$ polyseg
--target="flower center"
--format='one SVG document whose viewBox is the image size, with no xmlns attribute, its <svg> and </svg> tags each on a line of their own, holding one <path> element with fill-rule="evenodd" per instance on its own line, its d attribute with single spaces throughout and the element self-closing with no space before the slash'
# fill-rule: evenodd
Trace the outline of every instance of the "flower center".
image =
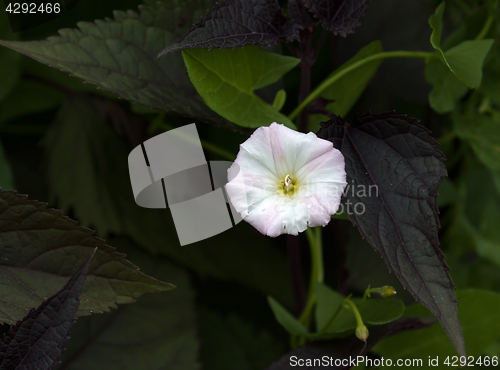
<svg viewBox="0 0 500 370">
<path fill-rule="evenodd" d="M 298 189 L 297 183 L 288 173 L 283 180 L 278 184 L 278 188 L 277 190 L 279 194 L 286 196 L 293 196 Z"/>
</svg>

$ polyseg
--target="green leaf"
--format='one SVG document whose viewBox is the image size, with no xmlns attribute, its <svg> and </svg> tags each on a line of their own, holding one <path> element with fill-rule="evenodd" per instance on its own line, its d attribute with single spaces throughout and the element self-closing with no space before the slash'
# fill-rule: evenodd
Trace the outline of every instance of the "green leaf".
<svg viewBox="0 0 500 370">
<path fill-rule="evenodd" d="M 0 188 L 6 189 L 9 190 L 14 190 L 15 188 L 13 180 L 13 177 L 10 165 L 5 155 L 2 145 L 0 141 Z"/>
<path fill-rule="evenodd" d="M 159 59 L 155 57 L 165 44 L 172 42 L 184 34 L 208 6 L 208 2 L 192 0 L 180 6 L 174 1 L 158 3 L 155 7 L 140 5 L 138 13 L 133 11 L 114 11 L 114 19 L 78 23 L 78 29 L 60 29 L 59 35 L 40 41 L 19 42 L 13 41 L 0 41 L 0 44 L 26 55 L 40 62 L 62 70 L 95 85 L 101 89 L 111 91 L 120 97 L 142 105 L 169 112 L 196 117 L 202 120 L 224 124 L 229 124 L 209 109 L 204 103 L 191 84 L 184 67 L 182 59 L 178 53 Z"/>
<path fill-rule="evenodd" d="M 273 107 L 277 110 L 280 111 L 283 107 L 286 101 L 286 99 L 287 95 L 285 90 L 281 89 L 276 93 L 275 98 L 273 103 Z"/>
<path fill-rule="evenodd" d="M 297 318 L 296 318 L 288 311 L 277 301 L 272 297 L 268 295 L 268 302 L 274 314 L 276 319 L 285 329 L 289 333 L 294 335 L 307 336 L 308 334 L 307 330 Z"/>
<path fill-rule="evenodd" d="M 500 232 L 497 221 L 500 216 L 500 197 L 498 191 L 498 187 L 495 183 L 495 175 L 498 171 L 492 172 L 483 167 L 464 172 L 461 177 L 461 189 L 464 194 L 458 205 L 454 227 L 449 233 L 450 244 L 459 243 L 462 250 L 468 250 L 475 249 L 479 256 L 483 257 L 482 261 L 487 261 L 500 267 Z M 485 267 L 481 271 L 486 272 Z"/>
<path fill-rule="evenodd" d="M 485 354 L 486 347 L 500 339 L 500 322 L 498 318 L 498 308 L 500 304 L 500 293 L 481 290 L 468 289 L 468 290 L 457 290 L 457 296 L 460 303 L 459 317 L 461 324 L 466 345 L 467 355 L 477 357 Z M 374 352 L 387 358 L 395 359 L 404 358 L 434 358 L 439 355 L 440 363 L 440 368 L 449 368 L 442 363 L 446 357 L 453 355 L 454 349 L 445 332 L 439 325 L 435 325 L 430 328 L 412 332 L 403 333 L 384 340 L 374 348 Z M 404 316 L 431 316 L 430 311 L 418 304 L 407 308 Z"/>
<path fill-rule="evenodd" d="M 359 98 L 378 69 L 383 59 L 378 59 L 367 63 L 360 67 L 348 73 L 324 90 L 321 96 L 327 99 L 336 100 L 326 107 L 336 114 L 344 117 L 350 110 Z M 336 74 L 357 62 L 378 53 L 383 52 L 383 47 L 381 41 L 377 40 L 364 47 L 354 56 L 330 74 L 330 76 Z"/>
<path fill-rule="evenodd" d="M 317 303 L 316 310 L 316 317 L 318 330 L 323 333 L 332 334 L 337 334 L 347 332 L 355 329 L 357 325 L 354 314 L 352 310 L 344 306 L 344 297 L 322 284 L 317 283 L 316 288 Z M 404 305 L 402 301 L 397 299 L 366 299 L 363 303 L 361 299 L 351 299 L 356 305 L 363 320 L 364 324 L 379 325 L 389 323 L 401 317 L 404 311 Z"/>
<path fill-rule="evenodd" d="M 465 41 L 453 47 L 445 52 L 441 49 L 441 40 L 443 25 L 442 20 L 445 8 L 445 4 L 443 1 L 437 8 L 434 14 L 430 16 L 429 23 L 433 31 L 431 35 L 430 41 L 433 47 L 438 51 L 441 59 L 456 76 L 467 86 L 471 88 L 476 88 L 481 85 L 482 75 L 482 67 L 486 56 L 494 43 L 494 40 L 471 40 Z"/>
<path fill-rule="evenodd" d="M 443 41 L 441 47 L 443 50 L 447 50 L 457 45 L 466 40 L 471 40 L 475 39 L 482 30 L 487 20 L 488 14 L 487 10 L 479 8 L 472 13 L 461 19 L 459 24 L 454 24 L 454 28 L 447 36 Z"/>
<path fill-rule="evenodd" d="M 98 248 L 80 298 L 81 302 L 78 312 L 79 316 L 97 312 L 108 311 L 117 304 L 134 302 L 136 298 L 144 294 L 171 290 L 173 286 L 149 277 L 138 271 L 138 267 L 124 259 L 124 255 L 116 252 L 114 248 L 107 246 L 103 240 L 93 236 L 94 232 L 88 229 L 77 226 L 76 222 L 62 216 L 60 211 L 47 208 L 47 204 L 28 200 L 27 196 L 23 196 L 11 191 L 0 191 L 0 323 L 14 324 L 18 320 L 22 319 L 30 309 L 39 305 L 48 297 L 55 293 L 88 256 L 93 249 Z"/>
<path fill-rule="evenodd" d="M 429 101 L 432 108 L 438 113 L 442 114 L 450 112 L 454 109 L 455 105 L 468 91 L 467 87 L 441 62 L 435 59 L 430 61 L 425 70 L 425 79 L 433 86 L 433 90 L 429 93 Z"/>
<path fill-rule="evenodd" d="M 154 254 L 167 256 L 177 263 L 194 271 L 200 276 L 235 281 L 265 294 L 271 294 L 287 304 L 292 302 L 291 285 L 287 262 L 282 252 L 272 246 L 271 239 L 256 232 L 252 226 L 243 222 L 223 233 L 206 240 L 193 244 L 188 248 L 180 246 L 170 210 L 142 208 L 135 203 L 131 188 L 127 157 L 132 147 L 111 126 L 106 120 L 112 120 L 113 126 L 122 128 L 126 131 L 131 128 L 139 128 L 140 118 L 113 101 L 92 97 L 83 97 L 76 95 L 65 102 L 54 123 L 43 140 L 46 150 L 46 169 L 50 186 L 50 199 L 64 211 L 71 210 L 82 225 L 95 228 L 100 235 L 117 234 L 129 235 L 137 244 Z M 132 137 L 134 147 L 144 140 L 138 130 Z M 214 135 L 221 135 L 221 130 L 213 127 Z M 170 120 L 171 125 L 179 125 L 183 123 Z"/>
<path fill-rule="evenodd" d="M 497 222 L 500 216 L 500 204 L 497 199 L 492 197 L 491 201 L 486 204 L 480 221 L 480 228 L 476 229 L 465 219 L 463 224 L 465 229 L 470 233 L 475 243 L 476 250 L 480 256 L 490 261 L 500 267 L 500 232 Z"/>
<path fill-rule="evenodd" d="M 494 171 L 500 171 L 500 122 L 489 115 L 473 114 L 471 115 L 454 117 L 454 128 L 457 135 L 464 140 L 467 140 L 477 156 L 484 164 Z"/>
<path fill-rule="evenodd" d="M 498 87 L 500 84 L 500 53 L 496 52 L 493 55 L 493 56 L 485 66 L 484 71 L 484 75 L 480 89 L 480 91 L 486 95 L 496 103 L 500 105 L 500 90 Z"/>
<path fill-rule="evenodd" d="M 320 97 L 334 101 L 326 105 L 325 108 L 344 118 L 360 97 L 380 66 L 382 59 L 378 59 L 367 63 L 360 67 L 348 73 L 324 90 Z M 358 61 L 383 51 L 382 43 L 377 40 L 362 48 L 356 55 L 334 71 L 330 75 L 336 74 Z M 327 121 L 328 117 L 318 114 L 310 116 L 310 130 L 314 132 L 319 129 L 319 122 Z"/>
<path fill-rule="evenodd" d="M 367 355 L 375 344 L 384 339 L 393 335 L 410 330 L 417 330 L 423 328 L 429 327 L 435 320 L 431 318 L 402 318 L 388 324 L 371 328 L 367 342 L 361 341 L 353 335 L 347 338 L 334 339 L 311 342 L 297 348 L 286 354 L 265 369 L 268 370 L 288 370 L 296 366 L 305 368 L 318 369 L 334 368 L 335 369 L 348 369 L 353 365 L 356 369 L 379 368 L 366 365 L 369 361 L 376 365 L 378 359 L 373 359 Z M 356 362 L 361 357 L 363 362 Z M 318 360 L 323 366 L 319 367 Z"/>
<path fill-rule="evenodd" d="M 344 117 L 350 110 L 359 98 L 371 79 L 375 74 L 383 59 L 379 59 L 369 62 L 347 74 L 328 87 L 321 96 L 327 99 L 336 100 L 326 107 L 336 114 Z M 377 40 L 364 47 L 352 58 L 341 66 L 330 75 L 335 74 L 345 69 L 355 63 L 372 55 L 379 53 L 383 51 L 382 43 Z"/>
<path fill-rule="evenodd" d="M 315 292 L 317 304 L 315 310 L 316 327 L 319 332 L 323 332 L 331 321 L 333 317 L 337 315 L 340 310 L 345 299 L 344 296 L 334 291 L 325 285 L 318 282 L 315 286 Z"/>
<path fill-rule="evenodd" d="M 199 330 L 201 341 L 200 358 L 204 370 L 234 369 L 243 370 L 261 370 L 281 356 L 285 349 L 282 343 L 267 331 L 258 329 L 251 323 L 232 313 L 227 316 L 203 307 L 199 311 Z"/>
<path fill-rule="evenodd" d="M 142 297 L 134 304 L 120 306 L 115 312 L 79 318 L 72 331 L 70 340 L 67 344 L 67 349 L 61 360 L 61 369 L 70 370 L 84 369 L 129 370 L 147 369 L 152 370 L 170 369 L 175 370 L 200 369 L 198 358 L 199 346 L 196 321 L 195 298 L 188 274 L 165 259 L 151 256 L 141 251 L 125 239 L 113 239 L 112 243 L 125 252 L 131 260 L 140 265 L 142 270 L 161 279 L 174 281 L 179 288 L 167 294 L 156 294 Z"/>
<path fill-rule="evenodd" d="M 32 309 L 24 319 L 11 328 L 0 344 L 0 368 L 5 369 L 19 369 L 50 370 L 56 365 L 64 349 L 65 344 L 69 338 L 70 331 L 75 321 L 75 317 L 80 303 L 80 295 L 85 282 L 88 271 L 97 249 L 95 249 L 90 256 L 75 272 L 61 290 L 42 303 L 36 310 Z"/>
<path fill-rule="evenodd" d="M 267 86 L 275 82 L 299 63 L 300 59 L 265 52 L 256 46 L 249 46 L 232 50 L 225 49 L 221 50 L 215 49 L 211 50 L 201 49 L 183 50 L 182 53 L 191 81 L 208 106 L 213 110 L 228 120 L 241 126 L 254 128 L 269 125 L 273 122 L 284 124 L 289 127 L 295 127 L 292 122 L 275 108 L 256 96 L 254 90 Z"/>
<path fill-rule="evenodd" d="M 481 85 L 482 75 L 482 69 L 484 61 L 494 42 L 491 38 L 487 40 L 473 40 L 465 41 L 454 47 L 446 51 L 444 55 L 448 65 L 453 72 L 470 88 L 476 88 Z"/>
<path fill-rule="evenodd" d="M 455 256 L 449 254 L 448 261 L 449 265 L 452 270 L 451 274 L 453 278 L 459 286 L 464 286 L 476 289 L 490 290 L 495 291 L 500 285 L 500 277 L 498 273 L 498 266 L 482 258 L 478 258 L 471 261 L 466 259 L 459 255 Z M 466 244 L 468 243 L 468 236 L 466 234 L 461 238 L 454 239 L 450 236 L 449 238 L 451 244 L 454 240 L 459 243 Z M 451 235 L 451 229 L 446 234 Z M 463 228 L 457 223 L 457 227 Z"/>
<path fill-rule="evenodd" d="M 430 16 L 428 21 L 433 31 L 430 38 L 431 45 L 437 50 L 441 50 L 441 44 L 440 46 L 441 41 L 443 26 L 443 16 L 445 8 L 445 3 L 443 0 L 440 5 L 436 9 L 434 14 Z"/>
</svg>

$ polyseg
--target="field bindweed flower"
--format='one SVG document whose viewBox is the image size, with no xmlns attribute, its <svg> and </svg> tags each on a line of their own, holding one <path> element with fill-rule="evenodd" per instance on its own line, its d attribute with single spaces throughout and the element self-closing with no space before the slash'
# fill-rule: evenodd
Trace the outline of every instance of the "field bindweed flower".
<svg viewBox="0 0 500 370">
<path fill-rule="evenodd" d="M 269 127 L 259 127 L 250 138 L 240 145 L 240 150 L 235 161 L 228 171 L 228 182 L 226 189 L 232 204 L 241 217 L 252 225 L 263 234 L 273 237 L 283 234 L 297 235 L 310 227 L 328 224 L 333 214 L 338 210 L 342 193 L 346 185 L 346 178 L 344 158 L 340 151 L 334 148 L 332 142 L 318 138 L 314 133 L 303 134 L 273 122 Z"/>
</svg>

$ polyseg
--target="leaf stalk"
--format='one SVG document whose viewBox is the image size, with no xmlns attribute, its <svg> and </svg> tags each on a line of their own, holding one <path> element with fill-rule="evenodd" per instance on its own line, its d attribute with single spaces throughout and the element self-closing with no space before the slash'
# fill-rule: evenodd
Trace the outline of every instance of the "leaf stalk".
<svg viewBox="0 0 500 370">
<path fill-rule="evenodd" d="M 312 265 L 306 305 L 299 319 L 299 320 L 304 326 L 309 327 L 312 315 L 312 311 L 316 302 L 315 287 L 317 283 L 323 283 L 324 279 L 323 249 L 322 242 L 322 236 L 320 227 L 306 229 L 306 235 L 309 241 L 311 256 L 311 265 Z M 300 345 L 305 343 L 305 338 L 292 338 L 292 345 L 295 343 Z"/>
<path fill-rule="evenodd" d="M 294 120 L 306 107 L 321 95 L 321 93 L 331 85 L 350 72 L 372 61 L 380 59 L 394 58 L 398 57 L 403 58 L 424 58 L 426 61 L 435 56 L 435 52 L 423 52 L 401 51 L 392 51 L 388 52 L 381 52 L 367 57 L 354 63 L 346 68 L 342 69 L 325 80 L 310 93 L 297 107 L 289 116 L 289 120 Z"/>
</svg>

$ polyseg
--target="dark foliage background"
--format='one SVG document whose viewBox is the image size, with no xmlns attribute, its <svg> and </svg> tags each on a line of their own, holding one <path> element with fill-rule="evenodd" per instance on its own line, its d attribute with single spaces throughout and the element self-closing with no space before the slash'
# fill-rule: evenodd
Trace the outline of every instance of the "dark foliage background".
<svg viewBox="0 0 500 370">
<path fill-rule="evenodd" d="M 4 47 L 0 48 L 0 186 L 41 201 L 46 201 L 100 236 L 149 275 L 179 287 L 171 292 L 143 297 L 134 305 L 122 305 L 108 313 L 79 318 L 58 369 L 263 369 L 289 351 L 289 336 L 276 321 L 265 297 L 271 294 L 293 313 L 292 287 L 286 252 L 286 235 L 273 239 L 263 236 L 243 221 L 227 232 L 195 244 L 180 248 L 169 212 L 136 207 L 128 178 L 127 155 L 133 147 L 164 130 L 196 122 L 201 139 L 222 151 L 205 146 L 206 160 L 227 160 L 249 135 L 245 128 L 236 132 L 201 121 L 170 115 L 128 102 Z M 442 115 L 428 104 L 433 72 L 421 60 L 396 58 L 384 61 L 356 104 L 343 118 L 350 123 L 358 113 L 395 111 L 419 118 L 441 145 L 448 174 L 438 190 L 441 226 L 440 242 L 458 292 L 459 312 L 469 355 L 500 356 L 500 321 L 497 313 L 500 302 L 500 196 L 499 170 L 500 120 L 500 55 L 497 47 L 500 30 L 497 18 L 488 36 L 497 40 L 486 61 L 482 86 L 452 99 L 453 111 Z M 376 0 L 370 5 L 354 34 L 329 36 L 312 70 L 312 86 L 316 86 L 331 72 L 371 42 L 381 40 L 385 50 L 435 51 L 429 42 L 431 31 L 427 20 L 440 2 L 432 0 Z M 347 220 L 335 219 L 324 229 L 325 283 L 343 294 L 362 294 L 367 286 L 393 285 L 407 306 L 415 301 L 388 270 L 382 259 Z M 14 35 L 8 25 L 6 14 L 0 11 L 0 40 L 39 40 L 56 34 L 60 28 L 73 28 L 77 22 L 111 17 L 114 9 L 126 11 L 150 0 L 81 0 L 67 15 Z M 370 352 L 370 356 L 425 358 L 430 355 L 452 356 L 457 354 L 439 324 L 428 329 L 406 333 L 383 341 Z M 449 0 L 447 6 L 443 39 L 458 32 L 478 34 L 488 16 L 484 1 Z M 278 82 L 256 92 L 271 104 L 277 90 L 285 87 L 288 97 L 282 112 L 289 113 L 297 106 L 301 72 L 297 67 Z M 305 236 L 299 237 L 304 276 L 308 276 L 309 253 Z M 417 306 L 404 315 L 429 315 L 425 308 Z M 272 45 L 273 50 L 289 55 L 288 49 Z"/>
</svg>

